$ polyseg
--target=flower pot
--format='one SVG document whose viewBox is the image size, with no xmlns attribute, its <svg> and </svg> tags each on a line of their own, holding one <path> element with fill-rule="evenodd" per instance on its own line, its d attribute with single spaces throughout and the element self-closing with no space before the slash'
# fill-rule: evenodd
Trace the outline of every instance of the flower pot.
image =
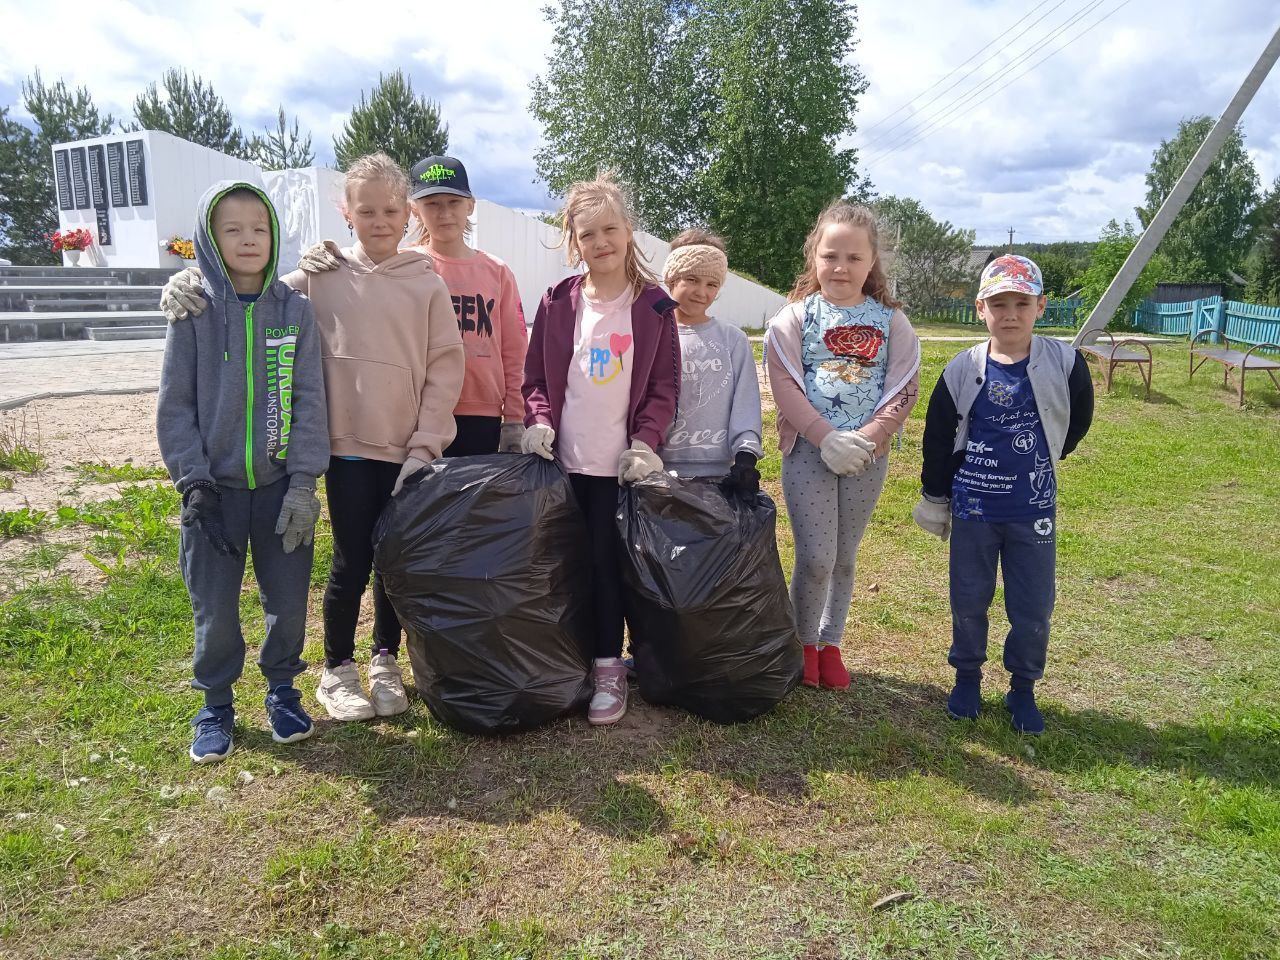
<svg viewBox="0 0 1280 960">
<path fill-rule="evenodd" d="M 67 259 L 69 266 L 74 267 L 78 265 L 81 255 L 81 250 L 64 250 L 63 252 Z"/>
</svg>

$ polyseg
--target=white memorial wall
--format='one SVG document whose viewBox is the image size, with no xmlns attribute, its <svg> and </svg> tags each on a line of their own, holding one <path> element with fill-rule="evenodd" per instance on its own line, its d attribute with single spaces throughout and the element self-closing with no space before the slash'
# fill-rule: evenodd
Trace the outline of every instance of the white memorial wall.
<svg viewBox="0 0 1280 960">
<path fill-rule="evenodd" d="M 353 241 L 341 211 L 343 175 L 334 169 L 316 167 L 281 171 L 262 171 L 256 165 L 157 131 L 140 131 L 54 145 L 53 154 L 61 230 L 87 226 L 96 242 L 81 262 L 87 265 L 181 268 L 185 262 L 164 250 L 170 237 L 193 238 L 198 200 L 211 184 L 226 179 L 239 179 L 262 187 L 276 208 L 281 231 L 280 272 L 292 270 L 301 251 L 321 239 L 331 239 L 346 247 Z M 545 289 L 571 273 L 557 228 L 507 207 L 479 199 L 473 224 L 472 243 L 508 263 L 516 276 L 527 321 L 531 324 Z M 739 327 L 761 327 L 786 301 L 779 293 L 732 273 L 711 313 Z M 659 275 L 670 245 L 647 233 L 636 234 L 653 274 Z"/>
</svg>

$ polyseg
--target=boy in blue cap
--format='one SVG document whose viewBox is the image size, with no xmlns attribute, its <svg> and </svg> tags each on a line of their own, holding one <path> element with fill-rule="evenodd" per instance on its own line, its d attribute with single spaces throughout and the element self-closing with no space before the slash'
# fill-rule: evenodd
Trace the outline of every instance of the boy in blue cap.
<svg viewBox="0 0 1280 960">
<path fill-rule="evenodd" d="M 1031 333 L 1046 305 L 1040 269 L 1028 258 L 1008 254 L 992 261 L 982 272 L 976 307 L 991 337 L 950 360 L 929 401 L 923 441 L 922 498 L 912 512 L 918 526 L 950 542 L 950 595 L 954 636 L 948 660 L 957 674 L 946 708 L 953 719 L 975 719 L 981 710 L 981 668 L 986 659 L 989 608 L 994 597 L 997 563 L 1001 567 L 1010 629 L 1004 645 L 1004 665 L 1011 675 L 1011 688 L 1004 698 L 1014 729 L 1027 734 L 1043 734 L 1045 721 L 1035 702 L 1034 685 L 1043 675 L 1055 592 L 1057 467 L 1089 430 L 1093 412 L 1092 383 L 1085 358 L 1065 342 Z"/>
<path fill-rule="evenodd" d="M 330 456 L 319 337 L 309 299 L 277 280 L 279 241 L 276 216 L 264 192 L 249 183 L 225 181 L 212 186 L 200 201 L 194 247 L 210 309 L 203 316 L 173 322 L 168 328 L 158 401 L 157 435 L 164 462 L 182 497 L 181 568 L 192 602 L 195 624 L 194 687 L 204 692 L 205 705 L 192 722 L 195 732 L 189 754 L 195 763 L 219 762 L 233 751 L 232 685 L 242 673 L 245 648 L 238 612 L 246 551 L 250 544 L 267 628 L 258 663 L 268 683 L 266 706 L 274 741 L 291 742 L 309 737 L 314 730 L 292 679 L 306 668 L 302 658 L 314 528 L 320 509 L 314 487 Z"/>
</svg>

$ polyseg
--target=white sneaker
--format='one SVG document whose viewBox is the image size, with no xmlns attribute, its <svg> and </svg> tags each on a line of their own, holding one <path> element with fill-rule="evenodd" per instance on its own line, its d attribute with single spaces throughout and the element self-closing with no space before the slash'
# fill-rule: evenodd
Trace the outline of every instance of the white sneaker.
<svg viewBox="0 0 1280 960">
<path fill-rule="evenodd" d="M 408 710 L 409 704 L 403 683 L 401 670 L 395 657 L 384 651 L 374 655 L 369 670 L 370 698 L 377 716 L 391 716 L 400 714 Z"/>
<path fill-rule="evenodd" d="M 361 687 L 359 672 L 354 662 L 347 662 L 335 668 L 325 667 L 316 694 L 317 699 L 324 707 L 331 718 L 340 721 L 353 721 L 370 719 L 375 716 L 374 706 Z"/>
</svg>

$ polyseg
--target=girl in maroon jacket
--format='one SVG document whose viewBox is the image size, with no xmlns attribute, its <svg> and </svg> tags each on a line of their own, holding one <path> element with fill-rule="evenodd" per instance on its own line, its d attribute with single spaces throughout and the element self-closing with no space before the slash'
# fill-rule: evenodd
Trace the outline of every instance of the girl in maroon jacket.
<svg viewBox="0 0 1280 960">
<path fill-rule="evenodd" d="M 675 415 L 681 360 L 673 313 L 675 305 L 642 263 L 625 197 L 617 182 L 607 173 L 592 181 L 574 184 L 567 193 L 561 231 L 571 265 L 584 265 L 585 273 L 565 279 L 547 291 L 538 309 L 527 353 L 523 389 L 526 411 L 522 452 L 559 460 L 569 477 L 587 523 L 594 566 L 593 600 L 595 633 L 594 692 L 587 717 L 592 724 L 611 724 L 624 717 L 627 707 L 626 669 L 622 661 L 623 621 L 619 543 L 614 521 L 618 483 L 631 483 L 663 468 L 658 452 Z"/>
</svg>

